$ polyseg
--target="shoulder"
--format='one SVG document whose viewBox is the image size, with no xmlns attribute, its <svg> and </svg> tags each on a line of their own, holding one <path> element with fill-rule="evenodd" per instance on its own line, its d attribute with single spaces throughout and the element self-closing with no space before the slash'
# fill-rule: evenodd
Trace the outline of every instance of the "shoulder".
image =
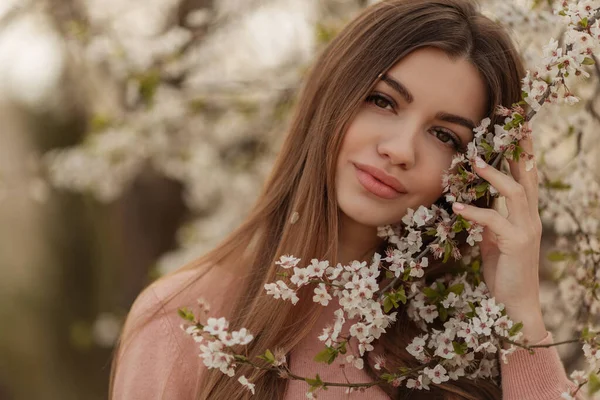
<svg viewBox="0 0 600 400">
<path fill-rule="evenodd" d="M 219 266 L 209 266 L 192 269 L 180 269 L 162 277 L 144 289 L 136 299 L 129 313 L 129 319 L 147 320 L 159 316 L 175 316 L 168 319 L 172 322 L 183 322 L 177 314 L 177 309 L 184 307 L 196 308 L 198 299 L 202 298 L 211 305 L 212 313 L 218 316 L 229 311 L 227 306 L 231 303 L 226 301 L 228 292 L 241 283 L 241 277 Z"/>
<path fill-rule="evenodd" d="M 217 316 L 228 311 L 229 302 L 224 301 L 224 293 L 239 281 L 236 276 L 217 266 L 208 268 L 182 269 L 161 278 L 142 291 L 132 306 L 122 333 L 114 369 L 114 386 L 112 392 L 112 399 L 131 399 L 142 398 L 146 399 L 171 398 L 186 399 L 192 397 L 202 366 L 197 347 L 192 339 L 181 330 L 180 326 L 183 321 L 177 312 L 178 308 L 186 307 L 195 310 L 198 298 L 203 298 L 211 304 L 211 314 Z"/>
</svg>

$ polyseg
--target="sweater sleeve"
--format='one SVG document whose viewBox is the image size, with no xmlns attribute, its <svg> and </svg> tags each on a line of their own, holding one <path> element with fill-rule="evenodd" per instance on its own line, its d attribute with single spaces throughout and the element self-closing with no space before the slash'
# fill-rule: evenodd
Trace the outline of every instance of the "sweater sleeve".
<svg viewBox="0 0 600 400">
<path fill-rule="evenodd" d="M 573 383 L 568 379 L 558 353 L 555 346 L 548 348 L 536 348 L 535 353 L 531 354 L 524 349 L 519 349 L 507 356 L 508 363 L 500 362 L 501 369 L 503 400 L 562 400 L 561 394 L 574 387 Z M 549 331 L 545 338 L 535 345 L 553 344 L 553 336 Z"/>
<path fill-rule="evenodd" d="M 138 297 L 129 314 L 125 330 L 131 329 L 129 340 L 122 343 L 123 348 L 119 349 L 111 396 L 112 400 L 152 400 L 156 399 L 169 400 L 191 400 L 195 389 L 196 375 L 200 367 L 197 349 L 191 348 L 184 342 L 186 338 L 175 318 L 165 312 L 161 300 L 151 286 Z"/>
</svg>

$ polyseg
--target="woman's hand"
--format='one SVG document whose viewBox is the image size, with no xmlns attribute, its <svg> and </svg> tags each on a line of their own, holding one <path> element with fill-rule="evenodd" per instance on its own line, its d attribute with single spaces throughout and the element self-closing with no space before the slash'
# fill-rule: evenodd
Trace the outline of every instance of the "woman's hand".
<svg viewBox="0 0 600 400">
<path fill-rule="evenodd" d="M 495 210 L 454 203 L 453 210 L 467 219 L 484 226 L 480 247 L 482 256 L 484 280 L 495 298 L 506 306 L 508 316 L 516 322 L 524 322 L 523 334 L 532 343 L 536 343 L 545 337 L 546 333 L 539 300 L 539 258 L 542 227 L 538 209 L 538 177 L 535 165 L 532 170 L 526 171 L 525 161 L 522 157 L 519 162 L 508 160 L 512 177 L 503 173 L 480 160 L 474 171 L 498 190 L 505 197 L 509 216 L 505 217 Z M 533 154 L 532 138 L 528 137 L 520 142 L 520 146 L 529 154 Z"/>
</svg>

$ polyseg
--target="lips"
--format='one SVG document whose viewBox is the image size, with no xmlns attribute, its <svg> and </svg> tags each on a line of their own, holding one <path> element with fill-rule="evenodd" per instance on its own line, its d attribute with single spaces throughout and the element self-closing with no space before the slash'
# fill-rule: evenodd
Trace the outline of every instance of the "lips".
<svg viewBox="0 0 600 400">
<path fill-rule="evenodd" d="M 365 189 L 381 198 L 388 199 L 394 199 L 407 192 L 402 184 L 395 178 L 382 171 L 375 167 L 357 163 L 355 163 L 357 178 L 358 180 Z"/>
</svg>

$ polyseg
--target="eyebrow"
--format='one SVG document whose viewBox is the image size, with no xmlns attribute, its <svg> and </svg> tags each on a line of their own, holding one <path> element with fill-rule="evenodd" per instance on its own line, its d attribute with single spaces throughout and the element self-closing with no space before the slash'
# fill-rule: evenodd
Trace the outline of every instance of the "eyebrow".
<svg viewBox="0 0 600 400">
<path fill-rule="evenodd" d="M 457 115 L 444 112 L 440 112 L 436 114 L 435 118 L 441 120 L 451 123 L 461 125 L 467 128 L 472 131 L 476 127 L 475 123 L 471 120 L 467 118 L 463 117 Z M 382 75 L 381 80 L 389 85 L 393 89 L 401 95 L 408 103 L 412 103 L 414 101 L 414 97 L 406 87 L 402 83 L 387 75 Z"/>
</svg>

